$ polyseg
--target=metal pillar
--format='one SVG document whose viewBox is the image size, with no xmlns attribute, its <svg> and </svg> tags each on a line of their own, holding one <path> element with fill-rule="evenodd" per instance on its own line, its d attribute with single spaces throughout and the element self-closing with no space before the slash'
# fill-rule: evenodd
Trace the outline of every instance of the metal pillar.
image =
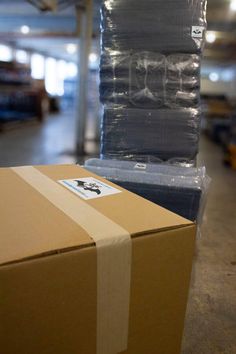
<svg viewBox="0 0 236 354">
<path fill-rule="evenodd" d="M 88 79 L 89 69 L 88 64 L 92 38 L 93 28 L 93 0 L 86 0 L 84 5 L 76 7 L 77 15 L 78 32 L 79 40 L 78 63 L 78 80 L 77 99 L 76 122 L 77 122 L 76 129 L 76 149 L 78 155 L 83 155 L 85 152 L 85 141 L 86 125 L 88 105 Z"/>
</svg>

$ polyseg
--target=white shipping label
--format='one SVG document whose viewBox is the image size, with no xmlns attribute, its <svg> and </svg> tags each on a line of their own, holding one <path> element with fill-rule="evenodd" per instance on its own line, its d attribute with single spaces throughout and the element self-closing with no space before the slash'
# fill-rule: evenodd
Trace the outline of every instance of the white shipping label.
<svg viewBox="0 0 236 354">
<path fill-rule="evenodd" d="M 142 163 L 138 163 L 133 167 L 136 169 L 142 170 L 146 170 L 147 166 L 147 165 Z"/>
<path fill-rule="evenodd" d="M 58 182 L 62 185 L 82 198 L 86 200 L 92 199 L 99 198 L 120 193 L 121 193 L 121 191 L 99 180 L 92 177 L 87 177 L 85 178 L 77 178 L 65 180 L 59 180 Z"/>
<path fill-rule="evenodd" d="M 204 27 L 202 26 L 192 26 L 192 34 L 191 34 L 193 38 L 201 38 L 202 40 L 204 32 Z"/>
</svg>

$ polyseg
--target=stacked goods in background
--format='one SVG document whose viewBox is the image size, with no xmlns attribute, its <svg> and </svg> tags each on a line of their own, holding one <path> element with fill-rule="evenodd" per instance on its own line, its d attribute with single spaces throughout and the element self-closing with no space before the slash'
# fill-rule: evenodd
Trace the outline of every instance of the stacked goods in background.
<svg viewBox="0 0 236 354">
<path fill-rule="evenodd" d="M 156 158 L 165 161 L 172 159 L 194 160 L 198 152 L 199 133 L 201 113 L 200 108 L 200 64 L 206 26 L 206 0 L 191 1 L 187 0 L 141 0 L 137 3 L 133 0 L 120 0 L 116 1 L 104 1 L 102 8 L 102 51 L 100 71 L 100 93 L 101 101 L 104 105 L 104 115 L 102 125 L 102 144 L 101 155 L 105 158 L 130 159 L 143 161 L 147 162 Z"/>
<path fill-rule="evenodd" d="M 195 221 L 199 221 L 209 180 L 206 174 L 205 168 L 194 169 L 198 152 L 201 117 L 200 92 L 200 74 L 201 58 L 206 28 L 206 0 L 191 1 L 187 0 L 120 0 L 115 1 L 105 0 L 102 7 L 102 48 L 100 68 L 100 99 L 104 106 L 101 142 L 101 160 L 90 160 L 85 164 L 88 169 L 178 214 Z"/>
<path fill-rule="evenodd" d="M 14 62 L 4 62 L 0 61 L 0 130 L 3 129 L 3 125 L 8 122 L 27 119 L 36 118 L 41 122 L 43 119 L 43 112 L 42 103 L 45 96 L 44 81 L 39 88 L 37 80 L 32 80 L 30 67 L 27 65 Z"/>
<path fill-rule="evenodd" d="M 226 140 L 224 144 L 225 155 L 224 162 L 235 170 L 236 170 L 236 116 L 235 114 L 231 117 L 229 130 L 227 136 L 225 140 Z"/>
</svg>

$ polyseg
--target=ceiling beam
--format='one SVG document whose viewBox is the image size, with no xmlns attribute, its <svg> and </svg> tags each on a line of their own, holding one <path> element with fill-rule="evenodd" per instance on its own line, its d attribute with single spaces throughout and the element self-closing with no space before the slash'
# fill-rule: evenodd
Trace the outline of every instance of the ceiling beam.
<svg viewBox="0 0 236 354">
<path fill-rule="evenodd" d="M 1 33 L 0 31 L 0 41 L 11 42 L 11 41 L 15 41 L 21 39 L 28 39 L 43 38 L 41 39 L 48 38 L 78 38 L 78 32 L 37 32 L 31 33 L 26 36 L 24 34 L 20 33 Z M 92 37 L 94 39 L 98 38 L 99 34 L 100 33 L 94 33 L 93 32 Z"/>
</svg>

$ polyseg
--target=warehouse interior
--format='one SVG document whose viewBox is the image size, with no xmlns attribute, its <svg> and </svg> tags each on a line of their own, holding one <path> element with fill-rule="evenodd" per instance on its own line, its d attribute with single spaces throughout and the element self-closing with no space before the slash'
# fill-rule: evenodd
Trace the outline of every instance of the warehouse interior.
<svg viewBox="0 0 236 354">
<path fill-rule="evenodd" d="M 86 159 L 100 156 L 100 125 L 103 109 L 99 99 L 100 27 L 100 9 L 102 0 L 1 0 L 0 4 L 0 167 L 31 165 L 66 164 L 83 164 Z M 182 354 L 236 354 L 236 184 L 236 0 L 208 0 L 207 11 L 207 20 L 208 24 L 201 71 L 201 102 L 203 116 L 201 126 L 200 151 L 198 158 L 198 165 L 205 166 L 211 181 L 208 193 L 205 212 L 201 226 L 201 234 L 197 241 L 185 326 Z"/>
</svg>

